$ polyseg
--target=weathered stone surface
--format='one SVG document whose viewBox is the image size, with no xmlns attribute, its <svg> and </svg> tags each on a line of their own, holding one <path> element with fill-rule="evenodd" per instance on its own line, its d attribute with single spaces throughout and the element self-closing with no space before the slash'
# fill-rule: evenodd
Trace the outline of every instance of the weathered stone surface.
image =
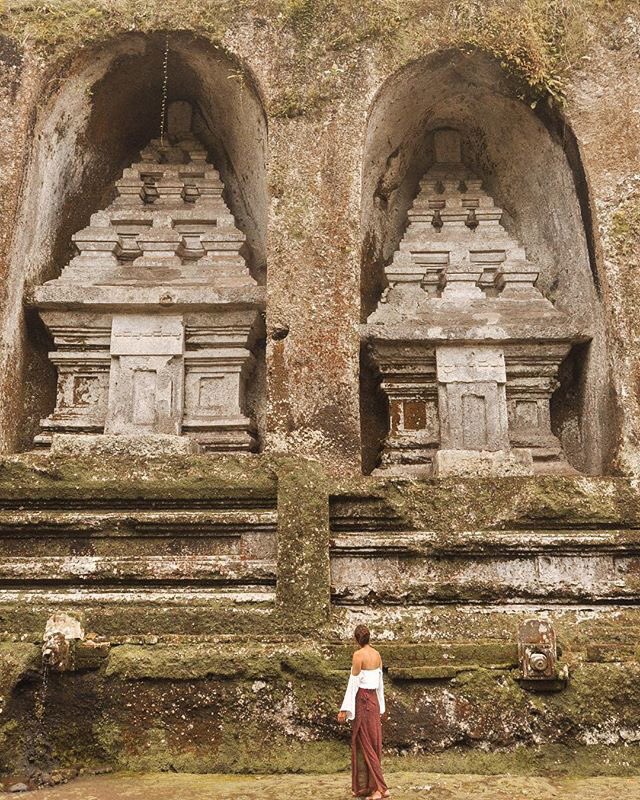
<svg viewBox="0 0 640 800">
<path fill-rule="evenodd" d="M 173 767 L 182 770 L 263 768 L 268 760 L 282 768 L 314 763 L 314 750 L 318 759 L 348 758 L 347 741 L 336 741 L 345 730 L 326 726 L 344 689 L 350 661 L 300 642 L 230 645 L 223 639 L 211 643 L 123 645 L 112 648 L 105 672 L 72 672 L 50 684 L 44 725 L 47 737 L 62 754 L 70 747 L 70 759 L 91 758 L 96 754 L 117 768 L 157 770 Z M 499 644 L 437 647 L 388 646 L 384 649 L 390 716 L 384 731 L 388 748 L 411 749 L 415 754 L 452 745 L 507 748 L 538 742 L 541 737 L 562 747 L 628 742 L 637 734 L 637 662 L 587 664 L 565 654 L 560 661 L 568 665 L 571 681 L 564 693 L 539 695 L 519 685 L 512 652 Z M 88 697 L 100 696 L 100 707 L 87 706 L 71 740 L 62 721 Z M 38 686 L 26 685 L 13 702 L 14 713 L 24 715 Z M 263 730 L 260 756 L 246 731 Z M 278 750 L 289 753 L 284 763 L 277 756 Z M 29 736 L 31 723 L 26 718 L 24 732 Z M 517 749 L 503 757 L 516 757 Z M 226 714 L 232 703 L 235 714 Z M 473 758 L 473 747 L 466 754 Z"/>
<path fill-rule="evenodd" d="M 58 370 L 57 403 L 52 415 L 43 421 L 36 443 L 46 445 L 60 434 L 102 434 L 129 437 L 151 434 L 189 435 L 206 450 L 250 450 L 255 445 L 251 420 L 244 415 L 245 387 L 252 365 L 251 350 L 257 323 L 255 285 L 239 252 L 245 241 L 222 198 L 222 183 L 191 131 L 169 129 L 167 141 L 153 140 L 117 184 L 117 197 L 107 209 L 92 215 L 90 226 L 72 237 L 79 253 L 62 271 L 60 277 L 36 288 L 34 301 L 58 348 L 50 355 Z M 186 125 L 183 113 L 169 116 L 173 124 Z M 85 438 L 85 449 L 95 440 Z M 192 297 L 195 286 L 200 296 Z"/>
<path fill-rule="evenodd" d="M 277 602 L 279 610 L 292 632 L 313 631 L 326 624 L 330 616 L 329 499 L 328 487 L 325 483 L 325 477 L 314 463 L 303 465 L 295 461 L 285 461 L 278 473 L 278 559 Z"/>
<path fill-rule="evenodd" d="M 362 482 L 360 497 L 352 483 L 350 495 L 332 495 L 331 520 L 331 562 L 334 602 L 350 607 L 353 622 L 373 616 L 388 636 L 395 629 L 394 612 L 376 607 L 380 604 L 396 607 L 398 615 L 406 615 L 403 635 L 411 634 L 411 614 L 422 633 L 434 624 L 429 607 L 433 602 L 498 602 L 507 614 L 519 614 L 516 603 L 537 600 L 545 605 L 561 598 L 575 602 L 618 602 L 637 595 L 638 497 L 633 483 L 622 480 L 555 477 L 513 477 L 507 478 L 423 481 L 405 480 Z M 516 627 L 512 621 L 508 628 L 514 636 Z"/>
<path fill-rule="evenodd" d="M 436 452 L 433 461 L 433 475 L 439 477 L 455 476 L 472 478 L 485 477 L 493 475 L 503 477 L 532 475 L 533 471 L 533 460 L 530 452 L 521 450 L 513 452 L 501 448 L 495 451 L 475 450 L 462 449 L 443 449 Z"/>
<path fill-rule="evenodd" d="M 573 329 L 566 315 L 560 314 L 535 286 L 539 271 L 501 224 L 503 212 L 482 189 L 481 181 L 463 164 L 459 131 L 443 128 L 433 132 L 434 163 L 420 183 L 421 189 L 409 212 L 409 225 L 392 262 L 385 269 L 388 285 L 376 311 L 371 314 L 363 333 L 382 376 L 382 388 L 389 401 L 389 427 L 380 465 L 401 474 L 405 463 L 413 474 L 421 467 L 424 474 L 523 474 L 533 471 L 571 472 L 551 427 L 550 402 L 561 363 L 574 345 L 589 339 Z M 524 455 L 510 459 L 511 449 Z M 535 334 L 528 319 L 535 316 Z M 501 458 L 492 458 L 490 452 L 502 453 Z"/>
<path fill-rule="evenodd" d="M 42 762 L 57 777 L 62 763 L 170 770 L 343 768 L 348 760 L 347 731 L 332 724 L 348 667 L 353 624 L 367 621 L 383 647 L 394 708 L 387 742 L 400 750 L 459 750 L 476 765 L 496 756 L 502 769 L 536 759 L 535 743 L 588 744 L 581 762 L 630 771 L 637 739 L 638 555 L 638 468 L 637 316 L 637 12 L 632 3 L 436 3 L 237 2 L 233 3 L 61 3 L 15 3 L 0 20 L 0 167 L 0 449 L 10 452 L 30 447 L 40 419 L 56 407 L 54 365 L 60 382 L 58 408 L 73 409 L 75 429 L 102 436 L 112 398 L 117 437 L 158 423 L 168 434 L 200 439 L 209 451 L 247 445 L 246 418 L 254 423 L 268 458 L 222 459 L 143 448 L 136 459 L 111 453 L 12 457 L 0 463 L 0 639 L 36 647 L 52 611 L 78 611 L 86 627 L 114 644 L 85 668 L 53 677 L 41 706 L 43 686 L 31 667 L 12 686 L 0 724 L 3 769 Z M 472 476 L 380 481 L 360 478 L 360 451 L 368 473 L 381 448 L 389 415 L 367 358 L 359 366 L 359 326 L 385 297 L 402 311 L 376 330 L 374 355 L 393 378 L 386 389 L 404 437 L 395 437 L 395 466 L 431 472 L 436 452 L 451 454 Z M 511 654 L 518 625 L 531 614 L 554 622 L 572 680 L 564 691 L 541 699 L 519 684 Z M 450 249 L 402 250 L 401 242 L 420 179 L 438 161 L 443 181 L 418 198 L 412 225 L 427 227 L 431 245 L 457 226 Z M 168 123 L 172 141 L 144 146 L 158 136 L 165 32 L 169 32 Z M 521 450 L 530 453 L 534 475 L 480 478 L 487 461 L 513 464 Z M 135 323 L 112 356 L 113 316 Z M 539 476 L 568 467 L 590 476 L 616 471 L 628 479 Z M 211 416 L 231 402 L 243 410 L 208 433 Z M 248 655 L 269 641 L 277 646 L 252 675 Z M 447 185 L 447 169 L 463 157 L 467 186 Z M 112 358 L 122 362 L 124 381 L 110 389 Z M 166 336 L 157 319 L 181 320 L 182 330 Z M 56 338 L 53 360 L 35 306 Z M 214 227 L 195 212 L 207 205 L 219 208 Z M 407 325 L 406 309 L 418 314 L 424 302 L 430 319 Z M 225 320 L 224 343 L 209 316 L 213 306 Z M 440 440 L 441 408 L 449 412 L 446 451 Z M 437 355 L 450 346 L 462 357 L 451 365 Z M 491 456 L 469 463 L 461 446 Z M 192 181 L 211 161 L 220 173 Z M 262 341 L 260 311 L 267 312 L 268 342 Z M 441 129 L 456 129 L 461 138 L 435 137 Z M 252 379 L 242 369 L 255 356 Z"/>
<path fill-rule="evenodd" d="M 193 440 L 175 435 L 147 433 L 137 435 L 117 434 L 92 435 L 88 434 L 59 434 L 52 438 L 51 450 L 53 454 L 70 455 L 80 457 L 131 456 L 137 458 L 148 458 L 169 457 L 201 452 L 201 447 Z"/>
</svg>

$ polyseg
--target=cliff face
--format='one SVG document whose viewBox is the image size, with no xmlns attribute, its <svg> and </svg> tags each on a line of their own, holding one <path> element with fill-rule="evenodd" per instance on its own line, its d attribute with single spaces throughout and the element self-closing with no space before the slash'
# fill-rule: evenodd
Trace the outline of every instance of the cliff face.
<svg viewBox="0 0 640 800">
<path fill-rule="evenodd" d="M 53 404 L 54 381 L 42 328 L 24 319 L 22 301 L 28 288 L 56 275 L 71 253 L 71 234 L 88 224 L 90 213 L 106 206 L 114 179 L 159 129 L 165 31 L 169 31 L 168 99 L 192 99 L 198 108 L 199 131 L 225 184 L 227 202 L 247 239 L 251 273 L 264 283 L 268 263 L 267 397 L 264 448 L 334 459 L 356 468 L 362 444 L 366 469 L 375 461 L 379 416 L 364 409 L 361 437 L 358 324 L 375 306 L 384 287 L 384 266 L 398 244 L 429 153 L 422 136 L 440 122 L 464 124 L 468 156 L 504 208 L 514 233 L 536 262 L 557 262 L 546 270 L 546 295 L 589 319 L 598 330 L 588 366 L 591 410 L 564 426 L 573 446 L 597 450 L 584 460 L 585 472 L 635 471 L 637 419 L 633 277 L 637 230 L 637 19 L 632 4 L 566 3 L 407 3 L 343 4 L 294 2 L 173 4 L 119 3 L 13 3 L 3 18 L 3 271 L 3 448 L 24 448 Z"/>
<path fill-rule="evenodd" d="M 399 753 L 460 747 L 471 762 L 479 749 L 545 745 L 551 761 L 567 748 L 608 748 L 609 769 L 617 773 L 635 768 L 626 745 L 638 738 L 639 568 L 640 364 L 640 80 L 640 18 L 633 2 L 367 2 L 182 2 L 13 2 L 0 19 L 0 211 L 0 450 L 0 630 L 4 704 L 0 716 L 3 770 L 108 765 L 140 769 L 311 770 L 343 765 L 345 751 L 332 717 L 348 671 L 351 627 L 366 619 L 383 648 L 393 709 L 385 741 Z M 41 421 L 56 407 L 56 376 L 48 355 L 53 345 L 34 307 L 36 288 L 57 277 L 73 256 L 72 236 L 114 201 L 114 182 L 160 132 L 164 56 L 168 41 L 166 102 L 187 101 L 193 110 L 193 132 L 220 174 L 222 197 L 242 235 L 239 253 L 265 299 L 266 325 L 250 342 L 256 365 L 246 399 L 260 453 L 240 455 L 158 453 L 145 448 L 29 452 Z M 388 276 L 403 274 L 399 251 L 421 180 L 433 165 L 433 131 L 456 129 L 468 171 L 502 209 L 503 235 L 523 248 L 539 293 L 577 331 L 547 403 L 550 429 L 572 465 L 568 474 L 465 477 L 372 476 L 388 433 L 388 410 L 361 326 L 387 296 Z M 517 626 L 533 616 L 554 622 L 561 648 L 557 668 L 543 685 L 523 682 Z M 48 674 L 44 693 L 39 653 L 47 621 L 55 610 L 81 619 L 85 636 L 65 643 L 64 671 Z M 419 273 L 442 261 L 414 247 L 415 292 L 440 291 Z M 527 314 L 509 345 L 517 350 L 523 337 L 539 345 L 540 320 Z M 424 202 L 429 225 L 438 228 L 438 181 Z M 421 339 L 418 328 L 407 331 L 391 358 L 394 375 L 406 354 L 403 342 Z M 483 265 L 478 280 L 489 293 L 501 282 Z M 517 351 L 521 386 L 528 390 L 527 350 Z M 406 421 L 410 431 L 423 411 L 411 405 Z"/>
</svg>

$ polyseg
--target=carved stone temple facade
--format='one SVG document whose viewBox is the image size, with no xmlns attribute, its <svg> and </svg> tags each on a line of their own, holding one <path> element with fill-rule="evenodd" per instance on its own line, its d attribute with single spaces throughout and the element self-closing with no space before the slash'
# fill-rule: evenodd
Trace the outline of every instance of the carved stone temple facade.
<svg viewBox="0 0 640 800">
<path fill-rule="evenodd" d="M 116 198 L 105 210 L 92 214 L 89 226 L 72 236 L 78 252 L 58 277 L 35 289 L 35 304 L 54 341 L 55 350 L 49 354 L 58 374 L 56 407 L 41 424 L 37 445 L 61 444 L 72 435 L 154 437 L 154 446 L 211 451 L 247 451 L 255 448 L 254 427 L 245 412 L 245 387 L 252 370 L 252 346 L 260 327 L 265 292 L 250 275 L 241 252 L 245 240 L 224 200 L 220 175 L 206 159 L 206 151 L 191 132 L 191 108 L 187 102 L 175 102 L 169 109 L 168 137 L 152 140 L 116 183 Z"/>
<path fill-rule="evenodd" d="M 97 1 L 93 3 L 9 3 L 0 15 L 0 649 L 0 785 L 37 784 L 82 771 L 313 773 L 348 768 L 349 748 L 335 715 L 350 672 L 354 627 L 364 622 L 382 654 L 390 715 L 383 732 L 388 754 L 410 755 L 410 769 L 522 770 L 640 772 L 640 116 L 639 3 L 529 1 L 384 3 Z"/>
<path fill-rule="evenodd" d="M 389 429 L 381 457 L 381 471 L 420 474 L 529 474 L 545 472 L 573 472 L 551 427 L 550 398 L 556 388 L 559 366 L 575 344 L 589 340 L 535 287 L 539 269 L 528 260 L 523 249 L 501 224 L 502 210 L 482 188 L 482 182 L 464 165 L 459 132 L 443 128 L 433 133 L 435 162 L 420 181 L 420 191 L 409 212 L 409 225 L 386 272 L 388 287 L 364 329 L 389 405 Z"/>
</svg>

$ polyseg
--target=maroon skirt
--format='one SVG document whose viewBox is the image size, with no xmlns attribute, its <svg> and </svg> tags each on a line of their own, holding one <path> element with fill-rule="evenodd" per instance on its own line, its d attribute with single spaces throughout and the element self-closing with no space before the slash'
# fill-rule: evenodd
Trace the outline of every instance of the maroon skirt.
<svg viewBox="0 0 640 800">
<path fill-rule="evenodd" d="M 376 691 L 371 689 L 364 689 L 360 688 L 356 694 L 355 709 L 355 717 L 352 727 L 352 791 L 358 795 L 368 795 L 378 791 L 384 794 L 387 790 L 381 767 L 382 743 L 382 730 L 379 705 Z"/>
</svg>

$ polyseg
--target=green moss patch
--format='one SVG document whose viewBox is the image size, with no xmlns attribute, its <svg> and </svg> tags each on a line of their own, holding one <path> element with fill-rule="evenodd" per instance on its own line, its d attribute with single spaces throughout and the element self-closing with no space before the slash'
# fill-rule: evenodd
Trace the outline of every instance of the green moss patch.
<svg viewBox="0 0 640 800">
<path fill-rule="evenodd" d="M 621 205 L 612 217 L 609 233 L 610 242 L 616 255 L 620 257 L 638 257 L 638 249 L 640 245 L 640 192 L 636 192 Z"/>
<path fill-rule="evenodd" d="M 276 479 L 272 462 L 267 458 L 256 456 L 187 456 L 150 459 L 119 457 L 84 458 L 30 453 L 0 460 L 0 501 L 25 500 L 81 500 L 88 504 L 97 500 L 127 501 L 144 499 L 169 500 L 174 503 L 187 498 L 192 501 L 213 500 L 220 498 L 250 497 L 258 501 L 275 499 Z"/>
<path fill-rule="evenodd" d="M 6 698 L 27 671 L 40 669 L 41 650 L 35 645 L 25 642 L 1 642 L 0 647 L 0 696 Z"/>
<path fill-rule="evenodd" d="M 276 601 L 279 616 L 287 627 L 296 632 L 317 630 L 328 622 L 330 614 L 329 510 L 329 495 L 331 480 L 318 463 L 310 461 L 303 463 L 293 460 L 280 466 L 278 474 L 278 575 Z"/>
<path fill-rule="evenodd" d="M 584 746 L 557 744 L 547 744 L 539 746 L 522 746 L 511 749 L 488 752 L 480 749 L 453 747 L 444 752 L 425 755 L 386 756 L 385 766 L 388 771 L 426 771 L 447 774 L 469 773 L 481 775 L 511 774 L 525 776 L 541 775 L 558 777 L 562 776 L 585 777 L 601 775 L 621 776 L 638 774 L 640 770 L 640 747 L 626 745 L 610 746 L 594 745 Z"/>
<path fill-rule="evenodd" d="M 341 94 L 341 81 L 329 75 L 332 61 L 339 62 L 342 54 L 378 46 L 380 59 L 393 71 L 423 53 L 450 48 L 485 51 L 498 61 L 515 81 L 520 95 L 534 106 L 543 96 L 562 101 L 568 76 L 594 42 L 606 38 L 624 16 L 634 12 L 632 0 L 606 4 L 598 0 L 498 0 L 489 4 L 466 0 L 446 4 L 431 0 L 365 0 L 342 2 L 335 0 L 238 0 L 177 0 L 170 4 L 146 0 L 37 0 L 29 3 L 14 3 L 2 20 L 0 31 L 20 42 L 29 41 L 57 59 L 67 56 L 80 48 L 129 31 L 151 32 L 176 29 L 195 32 L 219 44 L 243 26 L 256 24 L 261 29 L 270 29 L 273 41 L 281 41 L 285 47 L 289 69 L 295 72 L 297 84 L 307 84 L 297 95 L 285 92 L 273 103 L 272 114 L 286 116 L 302 115 Z M 321 71 L 310 68 L 314 62 L 322 63 Z"/>
<path fill-rule="evenodd" d="M 386 481 L 381 494 L 398 519 L 410 527 L 445 532 L 455 530 L 527 528 L 590 527 L 634 527 L 640 523 L 640 496 L 629 479 L 544 476 L 533 478 L 474 479 L 460 481 Z"/>
<path fill-rule="evenodd" d="M 234 655 L 225 655 L 223 646 L 191 645 L 191 646 L 169 645 L 140 646 L 132 645 L 124 645 L 114 648 L 110 654 L 106 668 L 106 675 L 110 677 L 116 676 L 127 679 L 173 679 L 184 680 L 213 677 L 222 679 L 236 677 L 272 677 L 279 672 L 278 660 L 271 661 L 268 657 L 256 658 L 238 653 Z"/>
</svg>

